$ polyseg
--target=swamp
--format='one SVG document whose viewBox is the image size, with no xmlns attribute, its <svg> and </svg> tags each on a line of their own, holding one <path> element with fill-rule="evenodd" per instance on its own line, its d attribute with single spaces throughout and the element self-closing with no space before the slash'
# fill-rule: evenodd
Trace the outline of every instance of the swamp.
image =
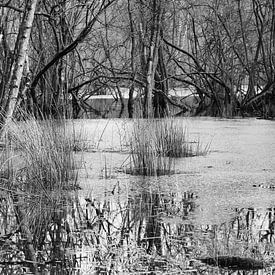
<svg viewBox="0 0 275 275">
<path fill-rule="evenodd" d="M 245 0 L 239 1 L 209 0 L 0 0 L 0 274 L 84 275 L 97 274 L 178 274 L 275 275 L 275 0 Z"/>
<path fill-rule="evenodd" d="M 12 157 L 2 164 L 2 172 L 9 161 L 13 163 L 16 176 L 13 181 L 28 183 L 25 178 L 40 176 L 48 177 L 47 187 L 37 186 L 42 179 L 35 179 L 34 187 L 9 187 L 3 180 L 14 175 L 3 174 L 1 188 L 1 274 L 13 274 L 12 271 L 19 270 L 17 274 L 29 266 L 24 253 L 27 240 L 20 228 L 20 224 L 14 220 L 13 207 L 22 207 L 25 214 L 25 219 L 31 231 L 39 274 L 273 274 L 274 270 L 275 190 L 269 187 L 275 186 L 275 143 L 274 138 L 275 126 L 273 121 L 253 119 L 176 118 L 172 121 L 188 128 L 188 140 L 197 147 L 198 137 L 206 143 L 201 146 L 204 151 L 205 144 L 210 143 L 210 148 L 203 154 L 190 157 L 178 157 L 173 160 L 170 173 L 166 175 L 150 176 L 138 175 L 127 170 L 133 165 L 130 155 L 131 147 L 129 135 L 137 123 L 148 127 L 148 121 L 133 121 L 128 119 L 84 120 L 68 121 L 69 133 L 73 127 L 74 140 L 62 146 L 70 146 L 73 152 L 72 172 L 78 171 L 73 178 L 59 184 L 59 178 L 53 164 L 43 164 L 45 156 L 34 157 L 35 149 L 43 151 L 43 146 L 50 146 L 43 139 L 48 138 L 42 133 L 34 137 L 38 144 L 28 143 L 23 135 L 30 139 L 26 131 L 38 131 L 35 120 L 27 123 L 22 128 L 19 124 L 11 135 L 18 135 L 19 139 L 14 141 L 17 146 Z M 243 273 L 238 273 L 244 266 L 230 266 L 223 269 L 217 265 L 219 256 L 260 261 L 261 265 L 255 270 L 251 266 Z M 29 171 L 20 170 L 19 157 L 33 165 L 32 161 L 41 161 L 41 165 L 51 165 L 51 171 Z M 215 264 L 210 265 L 202 262 L 210 257 Z M 20 142 L 22 142 L 24 155 L 20 157 Z M 42 125 L 49 132 L 55 128 Z M 53 191 L 49 181 L 57 185 Z M 154 123 L 164 123 L 160 120 Z M 57 146 L 60 141 L 58 135 Z M 54 157 L 50 156 L 52 162 Z"/>
</svg>

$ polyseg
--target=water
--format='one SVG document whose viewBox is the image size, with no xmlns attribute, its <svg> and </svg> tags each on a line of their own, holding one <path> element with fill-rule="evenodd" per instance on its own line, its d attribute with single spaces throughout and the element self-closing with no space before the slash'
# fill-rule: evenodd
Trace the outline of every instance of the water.
<svg viewBox="0 0 275 275">
<path fill-rule="evenodd" d="M 274 191 L 268 189 L 252 187 L 255 185 L 275 185 L 275 122 L 253 119 L 242 119 L 228 120 L 204 118 L 195 118 L 193 119 L 180 119 L 187 126 L 190 141 L 200 139 L 203 144 L 211 143 L 211 152 L 206 156 L 201 156 L 176 160 L 176 174 L 168 177 L 158 177 L 158 188 L 165 188 L 168 184 L 170 191 L 177 192 L 192 191 L 197 195 L 201 213 L 197 215 L 197 222 L 202 222 L 206 219 L 210 224 L 230 219 L 230 209 L 246 207 L 263 208 L 273 207 L 275 203 Z M 127 161 L 128 154 L 118 152 L 125 149 L 125 143 L 132 123 L 128 120 L 88 120 L 79 122 L 92 142 L 101 152 L 84 154 L 85 166 L 91 168 L 84 171 L 91 176 L 103 176 L 104 166 L 113 173 L 115 183 L 118 179 L 122 182 L 132 180 L 132 176 L 121 174 L 114 171 Z M 83 178 L 85 189 L 94 188 L 93 179 Z M 112 184 L 112 180 L 108 180 L 108 185 Z M 97 129 L 95 134 L 94 129 Z"/>
<path fill-rule="evenodd" d="M 154 248 L 158 256 L 173 257 L 177 263 L 166 268 L 167 275 L 174 270 L 175 274 L 197 274 L 203 270 L 209 274 L 227 274 L 215 269 L 210 270 L 191 260 L 202 257 L 222 255 L 246 257 L 260 259 L 273 264 L 274 250 L 275 190 L 252 186 L 261 184 L 265 186 L 275 185 L 275 125 L 274 121 L 251 119 L 237 119 L 231 120 L 207 118 L 180 118 L 180 122 L 185 124 L 188 130 L 190 140 L 200 140 L 205 144 L 211 142 L 211 149 L 209 155 L 176 160 L 174 175 L 157 177 L 159 178 L 133 176 L 123 173 L 122 168 L 128 162 L 127 145 L 127 137 L 132 126 L 132 120 L 84 120 L 76 122 L 76 126 L 85 130 L 86 134 L 96 152 L 86 152 L 78 162 L 81 167 L 80 182 L 82 189 L 79 194 L 82 199 L 88 197 L 97 203 L 99 207 L 107 203 L 109 208 L 109 218 L 114 228 L 110 234 L 116 234 L 124 225 L 125 213 L 121 209 L 129 211 L 128 216 L 132 223 L 129 234 L 136 246 L 139 243 L 137 239 L 143 239 L 146 255 Z M 256 274 L 268 274 L 270 270 L 260 271 Z M 152 223 L 151 233 L 148 227 Z M 137 227 L 143 228 L 140 232 Z M 180 264 L 180 269 L 175 268 Z"/>
<path fill-rule="evenodd" d="M 231 120 L 207 118 L 179 118 L 179 122 L 187 126 L 190 141 L 200 140 L 205 145 L 211 142 L 210 152 L 205 156 L 175 159 L 175 174 L 167 176 L 153 177 L 131 176 L 123 171 L 129 162 L 128 143 L 133 121 L 127 119 L 99 120 L 79 120 L 74 123 L 75 130 L 83 132 L 89 151 L 76 154 L 79 184 L 82 189 L 77 192 L 72 208 L 68 212 L 67 221 L 70 226 L 70 232 L 64 232 L 64 249 L 66 256 L 74 258 L 74 268 L 69 269 L 72 274 L 275 274 L 275 190 L 256 187 L 260 184 L 264 186 L 275 185 L 275 121 L 251 119 L 237 119 Z M 255 270 L 238 271 L 242 268 L 225 269 L 204 264 L 198 259 L 210 257 L 216 258 L 220 256 L 239 257 L 260 260 L 267 264 L 265 269 Z M 52 267 L 47 271 L 43 269 L 41 274 L 65 274 L 65 268 L 57 269 Z M 68 246 L 68 239 L 73 240 L 73 247 Z"/>
</svg>

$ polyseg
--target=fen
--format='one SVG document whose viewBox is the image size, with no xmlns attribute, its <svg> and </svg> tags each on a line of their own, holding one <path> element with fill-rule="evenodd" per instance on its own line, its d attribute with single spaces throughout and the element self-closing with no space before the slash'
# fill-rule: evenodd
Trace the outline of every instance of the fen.
<svg viewBox="0 0 275 275">
<path fill-rule="evenodd" d="M 9 130 L 9 142 L 1 153 L 1 274 L 21 274 L 26 271 L 41 274 L 243 274 L 270 274 L 273 269 L 274 241 L 274 190 L 257 186 L 262 185 L 266 187 L 274 185 L 274 121 L 251 119 L 176 118 L 154 121 L 121 119 L 38 122 L 32 119 L 15 123 Z M 170 164 L 170 173 L 165 170 L 163 174 L 140 175 L 134 171 L 134 162 L 131 158 L 134 132 L 144 126 L 148 130 L 148 122 L 151 126 L 147 134 L 152 135 L 155 123 L 160 130 L 160 125 L 183 125 L 176 131 L 185 131 L 185 142 L 195 149 L 200 141 L 200 151 L 195 150 L 186 157 L 171 157 L 171 161 L 163 161 Z M 237 267 L 217 267 L 202 263 L 200 259 L 218 259 L 222 256 L 258 260 L 264 265 L 260 269 L 239 271 Z M 146 137 L 143 143 L 148 144 L 150 140 L 143 128 L 140 134 Z M 161 154 L 150 155 L 157 165 Z"/>
<path fill-rule="evenodd" d="M 274 129 L 275 99 L 274 89 L 275 25 L 275 0 L 212 1 L 114 0 L 7 0 L 0 3 L 0 142 L 1 147 L 0 190 L 0 245 L 1 273 L 6 274 L 166 274 L 273 274 L 274 252 Z"/>
</svg>

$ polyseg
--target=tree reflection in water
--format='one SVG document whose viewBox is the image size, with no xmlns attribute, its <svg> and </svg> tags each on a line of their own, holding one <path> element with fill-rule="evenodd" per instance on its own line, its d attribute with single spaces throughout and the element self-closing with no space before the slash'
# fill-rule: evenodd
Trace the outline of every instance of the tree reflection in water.
<svg viewBox="0 0 275 275">
<path fill-rule="evenodd" d="M 66 211 L 59 210 L 60 216 L 54 216 L 57 220 L 52 223 L 52 232 L 48 232 L 43 244 L 39 249 L 38 253 L 48 254 L 48 260 L 58 259 L 54 265 L 41 266 L 41 274 L 64 274 L 64 269 L 73 274 L 121 274 L 137 273 L 152 274 L 215 274 L 275 274 L 272 267 L 274 256 L 274 238 L 275 208 L 261 209 L 234 209 L 235 215 L 230 221 L 219 224 L 198 224 L 194 214 L 197 207 L 195 194 L 187 191 L 183 193 L 169 193 L 147 188 L 138 188 L 131 192 L 128 197 L 123 199 L 118 188 L 114 189 L 100 198 L 91 196 L 84 198 L 76 196 L 72 204 L 64 206 Z M 247 258 L 260 260 L 267 266 L 267 270 L 249 270 L 243 271 L 222 267 L 217 264 L 208 265 L 201 262 L 200 259 L 207 258 L 218 259 L 219 256 Z M 5 264 L 0 267 L 1 274 L 8 274 L 14 266 Z M 1 241 L 1 251 L 8 247 L 6 243 Z M 20 251 L 20 242 L 14 244 Z M 52 245 L 46 244 L 46 240 L 51 240 Z M 57 253 L 62 251 L 62 257 Z M 58 242 L 53 241 L 58 238 Z M 1 262 L 5 260 L 1 257 Z"/>
</svg>

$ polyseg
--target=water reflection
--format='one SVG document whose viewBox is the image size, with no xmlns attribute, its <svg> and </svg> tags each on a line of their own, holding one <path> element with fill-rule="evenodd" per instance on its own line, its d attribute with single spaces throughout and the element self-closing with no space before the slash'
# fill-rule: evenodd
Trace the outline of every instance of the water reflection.
<svg viewBox="0 0 275 275">
<path fill-rule="evenodd" d="M 275 274 L 275 270 L 273 265 L 275 253 L 274 241 L 275 217 L 275 208 L 260 209 L 248 208 L 233 208 L 234 216 L 231 220 L 218 224 L 197 223 L 194 213 L 197 209 L 199 200 L 196 193 L 187 190 L 183 192 L 161 192 L 161 188 L 156 188 L 148 185 L 146 181 L 138 183 L 134 181 L 125 198 L 125 191 L 119 182 L 113 186 L 100 197 L 91 195 L 85 197 L 75 194 L 71 196 L 71 200 L 51 218 L 51 225 L 39 241 L 38 260 L 45 264 L 40 266 L 41 274 L 70 274 L 201 274 Z M 4 258 L 12 251 L 22 251 L 19 234 L 10 242 L 1 239 L 1 274 L 24 274 L 23 265 L 3 264 L 16 260 L 9 258 Z M 238 265 L 232 266 L 224 266 L 223 262 L 218 263 L 219 256 L 236 257 L 260 261 L 265 267 L 259 270 L 238 270 Z M 214 259 L 206 265 L 201 259 Z M 8 211 L 2 206 L 2 211 Z M 1 219 L 2 226 L 5 221 Z"/>
<path fill-rule="evenodd" d="M 179 217 L 184 221 L 188 213 L 192 212 L 195 206 L 193 194 L 186 192 L 180 199 L 177 194 L 159 193 L 141 188 L 130 195 L 126 201 L 120 201 L 115 193 L 106 195 L 105 199 L 101 201 L 91 197 L 86 199 L 85 208 L 85 219 L 87 223 L 87 228 L 96 240 L 92 242 L 100 247 L 101 256 L 106 260 L 98 265 L 96 262 L 97 268 L 105 268 L 112 266 L 114 272 L 118 270 L 129 272 L 144 272 L 161 271 L 184 270 L 188 253 L 187 245 L 190 239 L 189 234 L 194 230 L 194 226 L 187 223 L 183 224 L 180 219 L 178 222 L 173 221 L 174 218 Z M 111 263 L 107 264 L 106 259 L 110 259 Z"/>
<path fill-rule="evenodd" d="M 234 209 L 234 217 L 230 221 L 219 224 L 197 224 L 193 214 L 197 206 L 197 199 L 196 194 L 187 191 L 182 193 L 164 193 L 148 188 L 135 188 L 126 200 L 120 201 L 119 193 L 111 192 L 101 201 L 95 198 L 86 199 L 85 212 L 85 220 L 93 240 L 89 245 L 96 245 L 101 256 L 99 261 L 94 257 L 94 266 L 98 270 L 111 272 L 124 272 L 129 273 L 134 272 L 153 272 L 162 274 L 162 272 L 184 274 L 230 274 L 241 274 L 235 267 L 233 272 L 223 270 L 218 267 L 212 267 L 204 264 L 199 260 L 206 257 L 231 256 L 260 260 L 267 266 L 267 270 L 247 271 L 243 274 L 269 274 L 272 266 L 274 254 L 274 208 L 262 209 Z"/>
</svg>

